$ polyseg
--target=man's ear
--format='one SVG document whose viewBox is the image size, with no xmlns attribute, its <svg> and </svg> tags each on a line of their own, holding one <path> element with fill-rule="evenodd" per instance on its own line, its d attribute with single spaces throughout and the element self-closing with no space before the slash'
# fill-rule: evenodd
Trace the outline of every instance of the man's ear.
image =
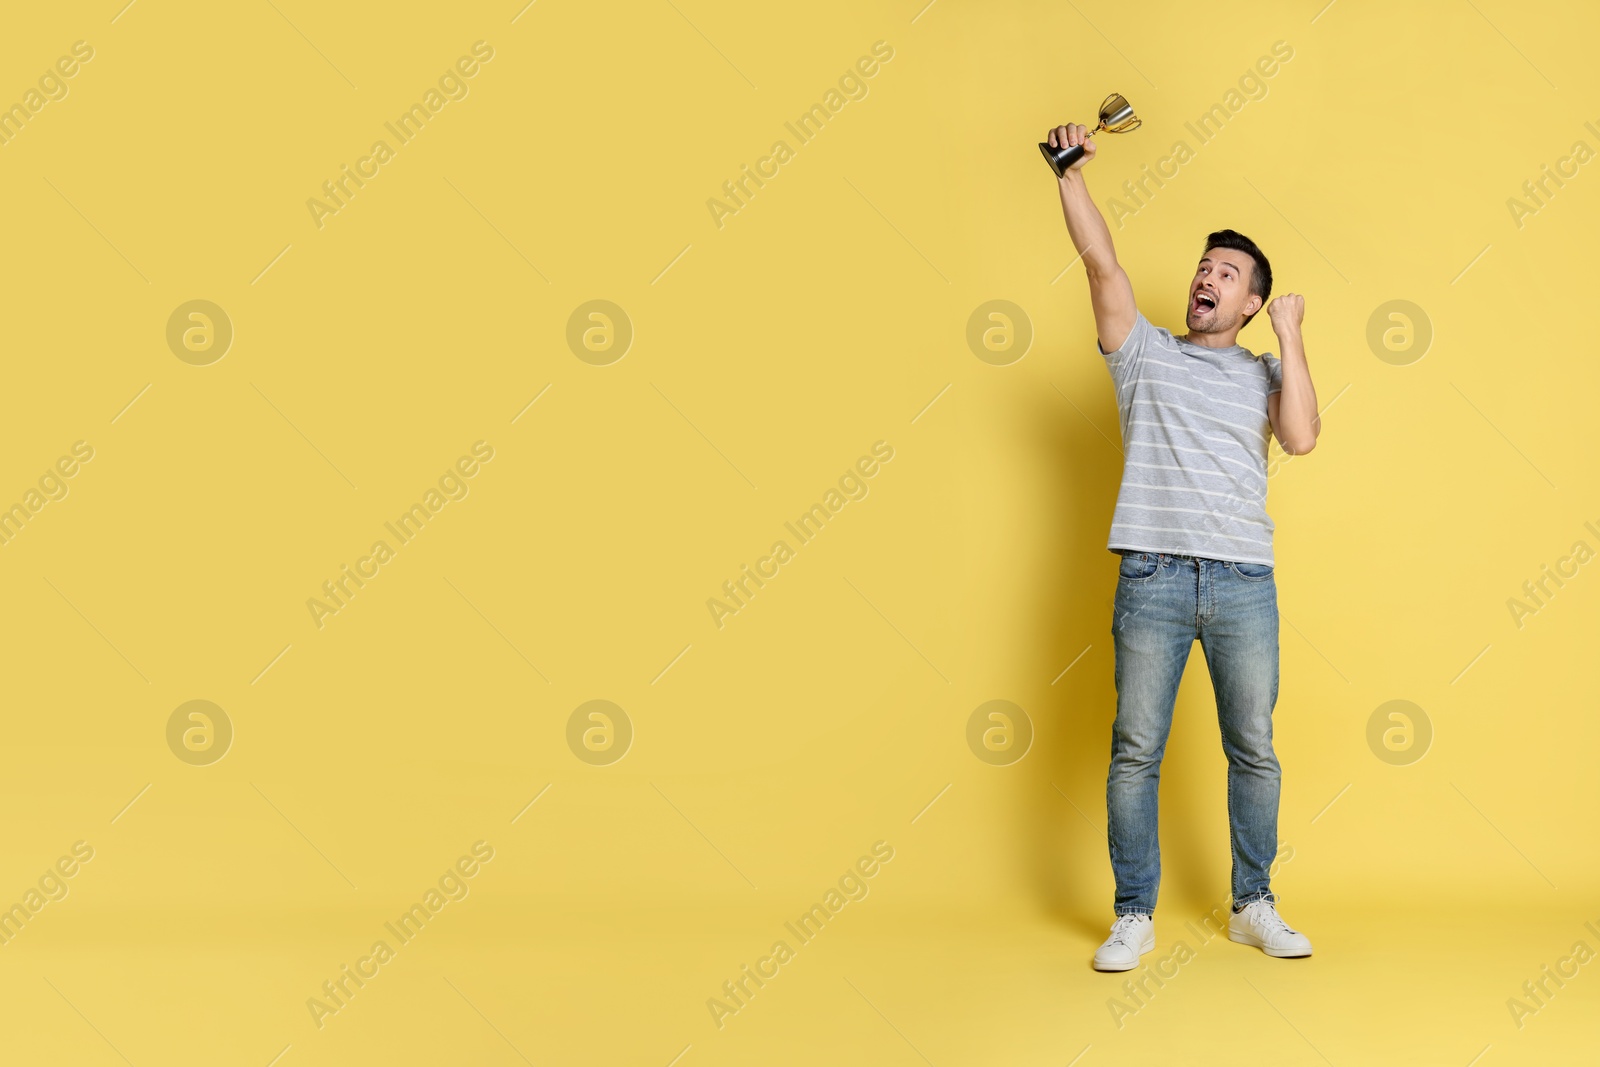
<svg viewBox="0 0 1600 1067">
<path fill-rule="evenodd" d="M 1261 307 L 1263 303 L 1262 299 L 1258 296 L 1252 293 L 1247 300 L 1243 310 L 1246 316 L 1254 315 Z"/>
</svg>

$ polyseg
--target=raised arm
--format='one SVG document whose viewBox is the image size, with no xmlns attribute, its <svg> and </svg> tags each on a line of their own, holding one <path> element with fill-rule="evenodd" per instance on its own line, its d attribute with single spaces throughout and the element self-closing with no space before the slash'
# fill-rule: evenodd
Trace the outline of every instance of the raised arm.
<svg viewBox="0 0 1600 1067">
<path fill-rule="evenodd" d="M 1136 304 L 1130 280 L 1117 260 L 1108 227 L 1086 188 L 1082 167 L 1094 157 L 1096 149 L 1084 125 L 1058 126 L 1049 133 L 1048 142 L 1052 147 L 1083 145 L 1085 154 L 1067 170 L 1059 182 L 1061 200 L 1069 235 L 1082 260 L 1087 274 L 1098 339 L 1104 352 L 1115 352 L 1126 341 L 1136 320 Z"/>
</svg>

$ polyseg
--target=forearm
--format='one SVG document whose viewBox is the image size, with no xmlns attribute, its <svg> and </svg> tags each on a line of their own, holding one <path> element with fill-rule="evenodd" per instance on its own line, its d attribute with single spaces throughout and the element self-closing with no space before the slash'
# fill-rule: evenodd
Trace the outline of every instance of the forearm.
<svg viewBox="0 0 1600 1067">
<path fill-rule="evenodd" d="M 1282 441 L 1286 451 L 1292 454 L 1303 454 L 1313 448 L 1320 433 L 1320 419 L 1317 408 L 1317 399 L 1305 354 L 1301 331 L 1296 327 L 1278 331 L 1282 379 L 1282 388 L 1279 401 L 1278 415 Z"/>
<path fill-rule="evenodd" d="M 1069 235 L 1085 266 L 1086 273 L 1091 277 L 1109 275 L 1118 266 L 1109 228 L 1087 189 L 1081 169 L 1071 169 L 1059 181 L 1061 201 Z"/>
</svg>

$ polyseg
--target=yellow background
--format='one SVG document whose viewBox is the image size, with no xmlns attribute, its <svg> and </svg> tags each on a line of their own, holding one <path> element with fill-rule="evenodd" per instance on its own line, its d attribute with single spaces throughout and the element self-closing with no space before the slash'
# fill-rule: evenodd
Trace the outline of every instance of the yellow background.
<svg viewBox="0 0 1600 1067">
<path fill-rule="evenodd" d="M 1519 1029 L 1505 1003 L 1582 941 L 1600 949 L 1594 650 L 1599 579 L 1588 565 L 1519 629 L 1506 603 L 1600 524 L 1592 432 L 1599 379 L 1587 334 L 1599 177 L 1590 163 L 1520 228 L 1505 203 L 1600 124 L 1591 5 L 1245 3 L 1224 5 L 633 2 L 354 5 L 105 0 L 10 11 L 0 46 L 0 102 L 18 100 L 79 39 L 95 54 L 0 152 L 7 373 L 0 497 L 9 506 L 80 439 L 95 455 L 0 553 L 7 677 L 0 906 L 19 901 L 77 840 L 95 854 L 0 952 L 5 1062 L 95 1064 L 591 1063 L 622 1064 L 1579 1063 L 1595 1058 L 1600 969 L 1586 966 Z M 1279 961 L 1186 928 L 1228 898 L 1224 768 L 1203 657 L 1191 657 L 1165 771 L 1157 961 L 1184 940 L 1196 955 L 1120 1028 L 1107 1004 L 1124 980 L 1088 969 L 1112 913 L 1102 798 L 1113 702 L 1108 525 L 1121 470 L 1115 408 L 1053 182 L 1034 143 L 1122 91 L 1145 126 L 1101 145 L 1087 180 L 1102 207 L 1281 40 L 1295 55 L 1114 238 L 1147 315 L 1172 326 L 1205 232 L 1229 225 L 1262 243 L 1283 291 L 1306 294 L 1305 342 L 1324 417 L 1318 449 L 1273 468 L 1281 612 L 1282 909 L 1317 945 L 1310 961 Z M 480 439 L 495 459 L 320 630 L 305 604 Z M 895 457 L 738 615 L 715 627 L 705 604 L 881 439 Z M 496 850 L 469 887 L 319 1030 L 306 1005 L 480 839 Z M 879 840 L 895 849 L 869 886 L 720 1030 L 705 1006 Z M 495 57 L 320 230 L 305 205 L 480 39 Z M 568 716 L 594 698 L 623 707 L 636 735 L 619 763 L 588 766 L 566 745 Z M 236 735 L 220 762 L 192 767 L 167 748 L 168 716 L 195 698 L 224 708 Z M 224 359 L 193 367 L 167 348 L 167 318 L 195 298 L 222 306 L 236 334 Z M 1022 706 L 1036 734 L 1023 759 L 991 767 L 966 746 L 968 716 L 996 698 Z M 1033 345 L 1007 367 L 981 362 L 964 340 L 969 315 L 994 298 L 1025 309 Z M 623 359 L 595 367 L 567 347 L 568 317 L 595 298 L 624 308 L 635 335 Z M 1394 766 L 1367 746 L 1368 718 L 1397 698 L 1423 708 L 1434 734 L 1424 759 Z M 1368 318 L 1388 300 L 1413 301 L 1433 325 L 1425 357 L 1395 366 L 1368 347 Z M 784 130 L 881 39 L 895 52 L 810 144 Z M 795 157 L 719 229 L 705 203 L 781 138 Z M 1277 352 L 1265 315 L 1240 342 Z"/>
</svg>

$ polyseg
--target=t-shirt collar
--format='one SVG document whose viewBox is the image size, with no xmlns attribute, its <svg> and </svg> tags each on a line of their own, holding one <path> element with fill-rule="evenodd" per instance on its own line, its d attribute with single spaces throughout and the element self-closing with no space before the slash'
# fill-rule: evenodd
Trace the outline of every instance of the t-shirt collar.
<svg viewBox="0 0 1600 1067">
<path fill-rule="evenodd" d="M 1175 335 L 1173 340 L 1183 348 L 1201 350 L 1220 355 L 1244 354 L 1248 351 L 1238 344 L 1225 348 L 1211 348 L 1186 341 L 1183 337 Z"/>
</svg>

